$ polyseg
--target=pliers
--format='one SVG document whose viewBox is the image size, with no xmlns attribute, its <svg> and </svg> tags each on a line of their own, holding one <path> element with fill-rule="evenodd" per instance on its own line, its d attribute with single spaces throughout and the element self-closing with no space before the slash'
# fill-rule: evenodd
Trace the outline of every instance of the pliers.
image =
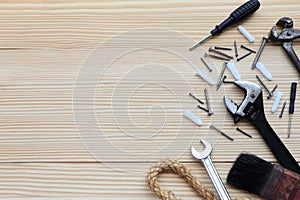
<svg viewBox="0 0 300 200">
<path fill-rule="evenodd" d="M 257 84 L 253 82 L 245 81 L 234 81 L 232 82 L 228 81 L 224 81 L 224 83 L 232 83 L 244 91 L 244 99 L 240 105 L 237 104 L 228 97 L 224 95 L 224 102 L 226 107 L 229 112 L 233 115 L 234 123 L 238 123 L 242 118 L 246 119 L 254 125 L 276 158 L 281 165 L 286 168 L 294 171 L 300 174 L 300 168 L 298 164 L 294 158 L 269 124 L 265 115 L 263 101 L 263 97 L 262 88 Z"/>
<path fill-rule="evenodd" d="M 294 29 L 293 26 L 293 22 L 292 18 L 284 17 L 279 20 L 276 24 L 278 27 L 282 28 L 282 30 L 280 34 L 277 32 L 276 27 L 273 27 L 270 32 L 270 40 L 274 42 L 280 42 L 282 45 L 284 49 L 298 71 L 300 74 L 300 61 L 298 57 L 293 48 L 292 43 L 294 39 L 300 38 L 300 30 Z"/>
</svg>

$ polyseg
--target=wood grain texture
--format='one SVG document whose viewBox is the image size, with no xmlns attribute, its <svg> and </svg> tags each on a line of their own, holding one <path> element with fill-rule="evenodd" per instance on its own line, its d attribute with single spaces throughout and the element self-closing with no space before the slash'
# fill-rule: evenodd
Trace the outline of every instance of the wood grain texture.
<svg viewBox="0 0 300 200">
<path fill-rule="evenodd" d="M 189 150 L 191 144 L 196 145 L 200 139 L 204 138 L 215 144 L 212 158 L 224 181 L 235 158 L 242 152 L 251 152 L 269 161 L 276 162 L 257 131 L 247 122 L 240 122 L 239 127 L 253 135 L 253 140 L 235 131 L 237 125 L 233 124 L 232 118 L 225 109 L 222 100 L 224 93 L 237 101 L 242 98 L 240 91 L 230 86 L 222 86 L 221 91 L 215 91 L 215 87 L 205 84 L 201 78 L 195 76 L 195 67 L 205 70 L 198 59 L 211 45 L 232 46 L 233 40 L 257 50 L 262 36 L 266 35 L 279 18 L 286 16 L 293 18 L 295 26 L 300 28 L 299 0 L 261 0 L 262 7 L 242 25 L 257 38 L 252 45 L 233 27 L 208 42 L 190 55 L 194 55 L 196 66 L 191 67 L 186 61 L 168 53 L 151 49 L 145 49 L 128 53 L 121 56 L 117 54 L 121 48 L 127 49 L 128 40 L 143 47 L 149 44 L 147 38 L 139 43 L 139 38 L 123 38 L 123 42 L 115 43 L 107 48 L 108 55 L 115 57 L 107 68 L 99 58 L 92 61 L 95 66 L 94 71 L 87 71 L 86 84 L 91 84 L 89 77 L 102 70 L 108 69 L 101 74 L 94 89 L 93 110 L 100 128 L 95 140 L 86 142 L 84 134 L 79 130 L 75 110 L 84 115 L 91 99 L 83 96 L 82 99 L 74 99 L 74 91 L 85 84 L 77 84 L 83 68 L 91 58 L 93 54 L 101 56 L 100 48 L 114 37 L 133 30 L 158 28 L 181 34 L 187 40 L 174 40 L 171 34 L 159 38 L 158 44 L 171 44 L 180 49 L 188 49 L 192 42 L 206 35 L 214 25 L 219 23 L 235 8 L 244 2 L 240 0 L 229 1 L 219 0 L 209 2 L 201 0 L 180 1 L 166 0 L 144 1 L 93 1 L 66 0 L 61 1 L 35 0 L 15 1 L 1 0 L 0 5 L 0 64 L 1 68 L 0 79 L 0 198 L 31 199 L 156 199 L 145 184 L 145 176 L 148 168 L 161 159 L 169 157 L 177 158 L 184 162 L 208 187 L 213 188 L 202 166 L 191 157 Z M 282 100 L 289 100 L 290 81 L 299 81 L 299 75 L 279 45 L 270 43 L 266 47 L 260 59 L 273 75 L 273 81 L 266 81 L 269 87 L 279 83 L 279 90 L 284 93 Z M 269 122 L 298 161 L 300 161 L 299 137 L 300 123 L 300 115 L 298 109 L 300 94 L 298 91 L 293 122 L 292 138 L 286 138 L 288 120 L 287 111 L 282 119 L 278 118 L 279 108 L 273 115 L 270 111 L 273 100 L 265 100 L 264 104 Z M 160 181 L 186 199 L 195 199 L 195 195 L 183 181 L 172 175 L 164 175 Z M 195 108 L 195 102 L 187 95 L 191 91 L 204 100 L 203 90 L 206 86 L 209 90 L 214 115 L 210 117 Z M 261 73 L 250 69 L 254 54 L 242 61 L 235 63 L 244 80 L 256 81 L 255 75 Z M 181 115 L 184 109 L 190 109 L 200 117 L 204 126 L 197 127 Z M 232 143 L 209 128 L 210 123 L 215 124 L 236 139 Z M 229 191 L 232 197 L 241 196 L 261 199 L 257 196 L 229 187 Z M 215 70 L 210 74 L 215 81 L 222 66 L 221 61 L 208 60 Z M 137 71 L 150 64 L 153 70 Z M 294 49 L 300 55 L 300 45 L 295 42 Z M 87 118 L 82 120 L 87 127 L 91 121 Z M 77 102 L 82 103 L 83 107 L 76 107 Z M 141 35 L 140 38 L 157 34 Z M 232 74 L 225 72 L 231 80 Z M 240 50 L 241 55 L 247 52 Z M 160 80 L 153 83 L 149 80 Z"/>
</svg>

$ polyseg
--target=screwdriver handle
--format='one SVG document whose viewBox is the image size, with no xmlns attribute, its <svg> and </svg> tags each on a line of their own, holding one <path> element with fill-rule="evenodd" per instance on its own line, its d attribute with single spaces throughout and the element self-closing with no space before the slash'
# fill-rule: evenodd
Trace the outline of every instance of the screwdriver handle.
<svg viewBox="0 0 300 200">
<path fill-rule="evenodd" d="M 214 36 L 219 33 L 221 33 L 224 29 L 233 24 L 238 22 L 247 17 L 256 11 L 260 6 L 260 2 L 257 0 L 249 0 L 249 1 L 245 3 L 232 12 L 228 18 L 220 24 L 218 25 L 210 32 L 212 36 Z"/>
<path fill-rule="evenodd" d="M 292 82 L 291 84 L 290 99 L 289 110 L 289 114 L 293 114 L 294 112 L 294 107 L 296 96 L 297 83 L 296 82 Z"/>
</svg>

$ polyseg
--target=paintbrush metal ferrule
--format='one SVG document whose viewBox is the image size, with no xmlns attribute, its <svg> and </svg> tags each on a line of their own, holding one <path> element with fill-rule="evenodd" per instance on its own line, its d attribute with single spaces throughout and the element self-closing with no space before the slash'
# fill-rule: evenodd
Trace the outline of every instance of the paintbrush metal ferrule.
<svg viewBox="0 0 300 200">
<path fill-rule="evenodd" d="M 300 198 L 300 175 L 287 169 L 282 167 L 279 165 L 274 165 L 273 169 L 271 172 L 267 182 L 266 183 L 262 191 L 261 196 L 268 199 L 273 200 L 299 200 Z"/>
</svg>

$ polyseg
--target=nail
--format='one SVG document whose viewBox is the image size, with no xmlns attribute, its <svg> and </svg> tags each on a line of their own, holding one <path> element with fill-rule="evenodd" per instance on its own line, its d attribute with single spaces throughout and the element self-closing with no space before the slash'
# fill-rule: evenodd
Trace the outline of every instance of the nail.
<svg viewBox="0 0 300 200">
<path fill-rule="evenodd" d="M 206 67 L 209 71 L 210 72 L 212 72 L 213 71 L 211 67 L 207 64 L 203 58 L 200 58 L 202 62 Z"/>
<path fill-rule="evenodd" d="M 220 50 L 224 50 L 231 51 L 232 49 L 233 48 L 219 46 L 215 46 L 214 48 Z"/>
<path fill-rule="evenodd" d="M 223 81 L 224 74 L 227 67 L 227 62 L 224 63 L 219 76 L 217 85 L 217 89 L 215 90 L 219 90 L 220 86 L 222 85 Z"/>
<path fill-rule="evenodd" d="M 252 135 L 249 134 L 242 130 L 238 127 L 237 126 L 236 130 L 242 133 L 250 138 L 252 138 Z"/>
<path fill-rule="evenodd" d="M 284 111 L 287 103 L 286 100 L 283 104 L 279 117 L 280 118 L 282 118 Z"/>
<path fill-rule="evenodd" d="M 263 39 L 257 54 L 256 55 L 256 56 L 254 60 L 252 65 L 252 69 L 253 69 L 255 68 L 258 61 L 267 42 L 268 41 L 268 37 L 267 36 L 263 36 Z"/>
<path fill-rule="evenodd" d="M 209 51 L 214 52 L 225 57 L 230 58 L 228 59 L 233 59 L 233 57 L 227 54 L 212 48 L 211 46 L 209 49 Z"/>
<path fill-rule="evenodd" d="M 209 96 L 207 88 L 204 89 L 204 90 L 207 106 L 207 108 L 209 112 L 207 113 L 210 115 L 214 114 L 211 109 L 211 107 L 210 103 Z"/>
<path fill-rule="evenodd" d="M 238 57 L 238 51 L 237 47 L 236 40 L 234 40 L 234 45 L 235 53 L 235 57 Z"/>
<path fill-rule="evenodd" d="M 230 140 L 233 141 L 234 139 L 224 132 L 215 126 L 213 125 L 209 125 L 211 126 L 209 127 L 214 129 L 223 135 Z"/>
<path fill-rule="evenodd" d="M 256 77 L 261 84 L 266 90 L 268 93 L 267 99 L 270 99 L 273 95 L 266 85 L 261 78 L 260 78 L 257 74 Z"/>
<path fill-rule="evenodd" d="M 190 96 L 201 104 L 203 104 L 205 103 L 191 93 L 189 93 L 189 97 Z"/>
<path fill-rule="evenodd" d="M 255 54 L 256 54 L 256 51 L 253 50 L 248 47 L 247 47 L 243 45 L 241 45 L 241 48 L 245 49 Z"/>
<path fill-rule="evenodd" d="M 212 54 L 206 53 L 205 54 L 204 56 L 206 57 L 210 57 L 222 60 L 228 61 L 231 59 L 227 58 L 226 58 Z"/>
<path fill-rule="evenodd" d="M 238 62 L 243 59 L 247 57 L 252 54 L 252 52 L 248 52 L 248 53 L 244 55 L 239 58 L 237 58 L 237 60 Z"/>
<path fill-rule="evenodd" d="M 208 113 L 209 115 L 209 110 L 199 105 L 197 105 L 197 109 L 198 108 Z"/>
</svg>

